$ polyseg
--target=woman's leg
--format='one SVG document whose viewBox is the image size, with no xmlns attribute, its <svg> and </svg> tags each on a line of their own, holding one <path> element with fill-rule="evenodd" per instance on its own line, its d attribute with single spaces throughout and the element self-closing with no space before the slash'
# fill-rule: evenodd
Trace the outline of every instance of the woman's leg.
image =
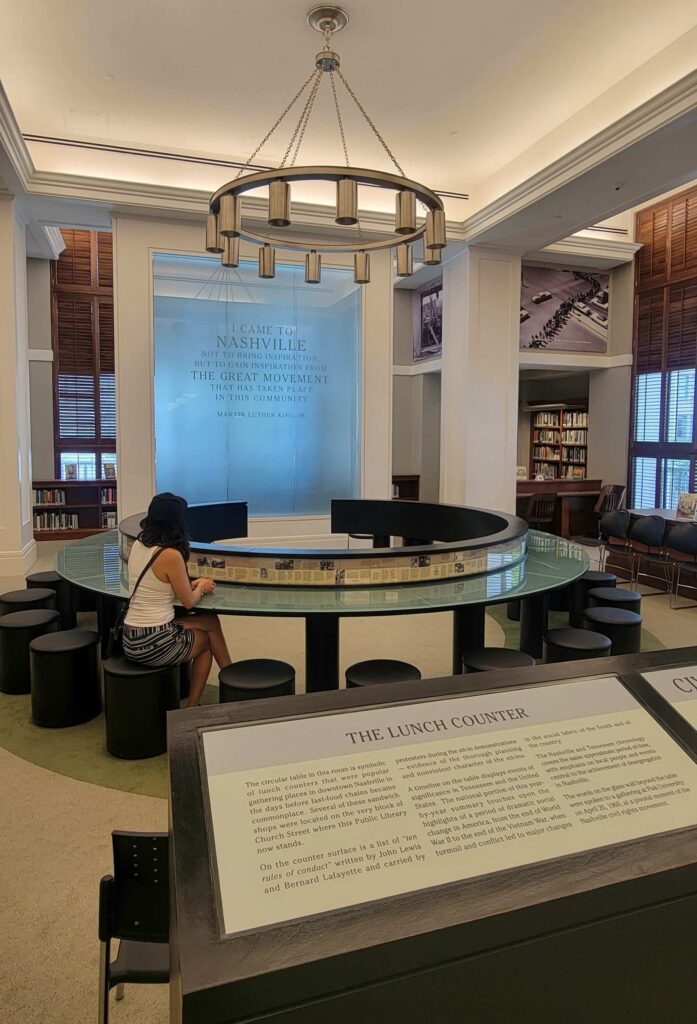
<svg viewBox="0 0 697 1024">
<path fill-rule="evenodd" d="M 177 619 L 185 628 L 194 630 L 196 634 L 203 633 L 208 637 L 209 647 L 220 669 L 227 667 L 232 661 L 222 630 L 218 616 L 214 613 L 207 612 L 177 617 Z"/>
<path fill-rule="evenodd" d="M 208 638 L 208 634 L 204 631 L 196 631 L 191 656 L 193 662 L 191 676 L 190 692 L 187 707 L 194 707 L 198 705 L 209 675 L 212 664 L 212 654 Z"/>
</svg>

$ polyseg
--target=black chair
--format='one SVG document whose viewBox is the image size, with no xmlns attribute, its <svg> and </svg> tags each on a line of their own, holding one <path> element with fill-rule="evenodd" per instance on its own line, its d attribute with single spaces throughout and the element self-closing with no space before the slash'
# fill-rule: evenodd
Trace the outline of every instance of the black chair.
<svg viewBox="0 0 697 1024">
<path fill-rule="evenodd" d="M 374 659 L 352 664 L 346 671 L 345 675 L 347 688 L 354 688 L 403 681 L 421 680 L 421 673 L 415 666 L 402 661 L 390 659 Z"/>
<path fill-rule="evenodd" d="M 664 549 L 664 542 L 666 522 L 662 516 L 638 516 L 629 530 L 629 543 L 633 558 L 632 585 L 638 585 L 640 575 L 646 575 L 656 579 L 655 573 L 642 573 L 641 566 L 661 568 L 666 586 L 665 592 L 669 593 L 672 591 L 672 575 L 673 561 Z M 653 596 L 664 592 L 656 588 L 650 593 L 643 596 Z"/>
<path fill-rule="evenodd" d="M 625 510 L 615 510 L 602 516 L 599 523 L 600 551 L 600 560 L 599 567 L 602 572 L 607 562 L 608 553 L 614 553 L 629 559 L 631 574 L 632 554 L 630 550 L 628 537 L 630 526 L 630 513 Z"/>
<path fill-rule="evenodd" d="M 641 608 L 641 599 L 642 595 L 638 592 L 612 586 L 610 587 L 600 587 L 589 590 L 587 595 L 588 607 L 610 607 L 619 608 L 640 614 Z"/>
<path fill-rule="evenodd" d="M 621 655 L 635 653 L 639 653 L 641 646 L 641 638 L 642 616 L 636 613 L 619 608 L 605 607 L 594 607 L 585 609 L 583 616 L 583 629 L 604 634 L 611 642 L 613 655 Z"/>
<path fill-rule="evenodd" d="M 124 998 L 124 984 L 165 984 L 169 982 L 169 896 L 168 837 L 166 833 L 144 833 L 114 831 L 112 835 L 114 874 L 101 878 L 99 894 L 99 921 L 100 959 L 98 1024 L 109 1024 L 109 991 L 116 986 L 116 999 Z M 111 961 L 111 939 L 119 939 L 119 948 L 115 961 Z"/>
<path fill-rule="evenodd" d="M 596 536 L 575 536 L 570 538 L 575 542 L 594 547 L 599 546 L 602 542 L 599 526 L 602 517 L 611 512 L 624 509 L 626 494 L 626 486 L 617 484 L 602 485 L 596 504 L 592 512 L 596 518 L 598 530 Z"/>
<path fill-rule="evenodd" d="M 44 609 L 57 610 L 55 590 L 44 588 L 32 588 L 7 592 L 0 595 L 0 615 L 5 615 L 23 611 L 38 609 Z"/>
<path fill-rule="evenodd" d="M 536 663 L 533 657 L 521 651 L 503 648 L 480 648 L 467 651 L 462 655 L 463 673 L 493 671 L 511 668 L 534 667 Z"/>
<path fill-rule="evenodd" d="M 582 625 L 582 612 L 589 604 L 588 595 L 591 590 L 600 587 L 608 588 L 617 586 L 617 578 L 614 574 L 593 570 L 589 570 L 576 580 L 571 586 L 569 609 L 569 623 L 571 627 L 580 629 Z"/>
<path fill-rule="evenodd" d="M 611 640 L 603 634 L 584 629 L 578 629 L 571 627 L 563 627 L 547 631 L 544 638 L 545 658 L 545 663 L 552 663 L 610 656 L 612 649 Z"/>
<path fill-rule="evenodd" d="M 54 571 L 46 571 L 32 574 L 26 578 L 27 589 L 46 588 L 54 591 L 56 595 L 56 607 L 61 617 L 61 627 L 65 630 L 76 628 L 76 620 L 75 597 L 71 584 L 58 573 Z"/>
<path fill-rule="evenodd" d="M 180 709 L 180 677 L 178 665 L 161 668 L 149 667 L 132 662 L 122 657 L 107 659 L 103 664 L 105 701 L 106 739 L 107 751 L 114 756 L 124 759 L 142 759 L 166 753 L 166 711 Z"/>
<path fill-rule="evenodd" d="M 522 517 L 532 528 L 540 530 L 545 526 L 551 525 L 554 519 L 556 506 L 557 497 L 557 493 L 541 493 L 530 496 L 527 507 Z"/>
<path fill-rule="evenodd" d="M 270 659 L 249 659 L 233 663 L 219 672 L 219 699 L 221 703 L 295 694 L 295 671 L 293 666 L 281 661 Z"/>
<path fill-rule="evenodd" d="M 99 664 L 99 634 L 91 630 L 76 629 L 45 634 L 30 642 L 31 693 L 32 717 L 36 725 L 51 728 L 74 726 L 90 720 L 99 714 L 102 706 Z"/>
<path fill-rule="evenodd" d="M 697 523 L 681 523 L 673 525 L 666 539 L 667 554 L 673 560 L 673 587 L 671 593 L 670 604 L 673 609 L 680 607 L 677 603 L 678 599 L 681 575 L 686 575 L 691 582 L 682 585 L 691 588 L 697 589 Z M 690 607 L 688 604 L 681 607 Z"/>
<path fill-rule="evenodd" d="M 55 610 L 41 608 L 14 612 L 0 617 L 0 691 L 7 694 L 29 694 L 31 690 L 30 657 L 30 642 L 43 634 L 57 631 L 60 623 L 59 613 Z"/>
</svg>

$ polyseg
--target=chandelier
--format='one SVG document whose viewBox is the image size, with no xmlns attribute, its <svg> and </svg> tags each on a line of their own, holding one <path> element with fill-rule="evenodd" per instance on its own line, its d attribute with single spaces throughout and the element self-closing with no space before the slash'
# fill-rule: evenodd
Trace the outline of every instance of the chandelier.
<svg viewBox="0 0 697 1024">
<path fill-rule="evenodd" d="M 408 277 L 413 271 L 412 244 L 423 237 L 424 263 L 435 266 L 441 262 L 441 250 L 446 247 L 444 206 L 441 198 L 426 186 L 405 177 L 403 170 L 341 70 L 339 56 L 332 48 L 332 37 L 348 24 L 348 15 L 340 6 L 319 5 L 308 12 L 307 23 L 324 36 L 324 48 L 316 55 L 314 69 L 298 90 L 233 180 L 219 188 L 210 199 L 206 231 L 206 251 L 221 255 L 222 267 L 238 267 L 240 257 L 240 239 L 259 244 L 258 261 L 260 278 L 274 278 L 276 249 L 305 251 L 305 281 L 310 284 L 321 282 L 321 254 L 354 253 L 354 282 L 362 284 L 370 282 L 370 252 L 396 248 L 397 276 Z M 331 182 L 336 188 L 335 224 L 356 231 L 334 244 L 302 236 L 302 226 L 296 225 L 292 233 L 284 232 L 291 224 L 291 187 L 294 182 Z M 296 162 L 322 82 L 328 78 L 346 165 L 296 166 Z M 351 167 L 337 88 L 337 80 L 365 120 L 398 173 Z M 358 185 L 377 187 L 395 193 L 395 229 L 386 240 L 365 241 L 360 223 L 358 207 Z M 244 174 L 257 155 L 303 97 L 304 102 L 279 168 Z M 243 221 L 241 199 L 244 193 L 266 187 L 268 191 L 267 232 L 255 230 Z M 417 217 L 417 202 L 426 216 Z"/>
</svg>

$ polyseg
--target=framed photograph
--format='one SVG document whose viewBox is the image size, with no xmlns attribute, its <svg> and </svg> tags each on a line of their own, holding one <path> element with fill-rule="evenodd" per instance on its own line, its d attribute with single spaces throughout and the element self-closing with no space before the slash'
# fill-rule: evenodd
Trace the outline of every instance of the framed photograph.
<svg viewBox="0 0 697 1024">
<path fill-rule="evenodd" d="M 438 358 L 442 353 L 442 282 L 417 293 L 413 356 L 415 361 L 431 358 Z"/>
<path fill-rule="evenodd" d="M 69 463 L 64 463 L 64 480 L 78 480 L 78 464 L 74 462 Z"/>
<path fill-rule="evenodd" d="M 527 466 L 522 465 L 518 465 L 516 468 L 516 479 L 525 481 L 528 477 L 528 471 Z"/>
<path fill-rule="evenodd" d="M 104 479 L 116 479 L 116 468 L 115 464 L 111 463 L 103 463 Z"/>
<path fill-rule="evenodd" d="M 610 292 L 609 274 L 592 270 L 570 270 L 523 263 L 520 309 L 520 349 L 601 353 L 607 351 Z"/>
<path fill-rule="evenodd" d="M 684 492 L 679 494 L 678 503 L 676 513 L 676 518 L 684 520 L 695 520 L 697 512 L 697 494 Z"/>
</svg>

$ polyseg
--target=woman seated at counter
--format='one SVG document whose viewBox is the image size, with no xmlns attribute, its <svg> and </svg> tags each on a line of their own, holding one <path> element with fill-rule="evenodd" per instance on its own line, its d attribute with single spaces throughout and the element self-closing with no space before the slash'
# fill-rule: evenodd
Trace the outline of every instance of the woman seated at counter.
<svg viewBox="0 0 697 1024">
<path fill-rule="evenodd" d="M 128 659 L 148 666 L 161 667 L 193 661 L 189 707 L 198 705 L 209 675 L 214 657 L 220 669 L 230 665 L 231 659 L 216 613 L 206 612 L 193 615 L 182 612 L 175 613 L 174 598 L 188 611 L 216 587 L 215 582 L 207 579 L 189 580 L 186 565 L 189 555 L 188 535 L 184 515 L 187 501 L 167 491 L 154 497 L 141 524 L 141 531 L 131 550 L 128 563 L 129 589 L 132 595 L 123 624 L 123 651 Z"/>
</svg>

